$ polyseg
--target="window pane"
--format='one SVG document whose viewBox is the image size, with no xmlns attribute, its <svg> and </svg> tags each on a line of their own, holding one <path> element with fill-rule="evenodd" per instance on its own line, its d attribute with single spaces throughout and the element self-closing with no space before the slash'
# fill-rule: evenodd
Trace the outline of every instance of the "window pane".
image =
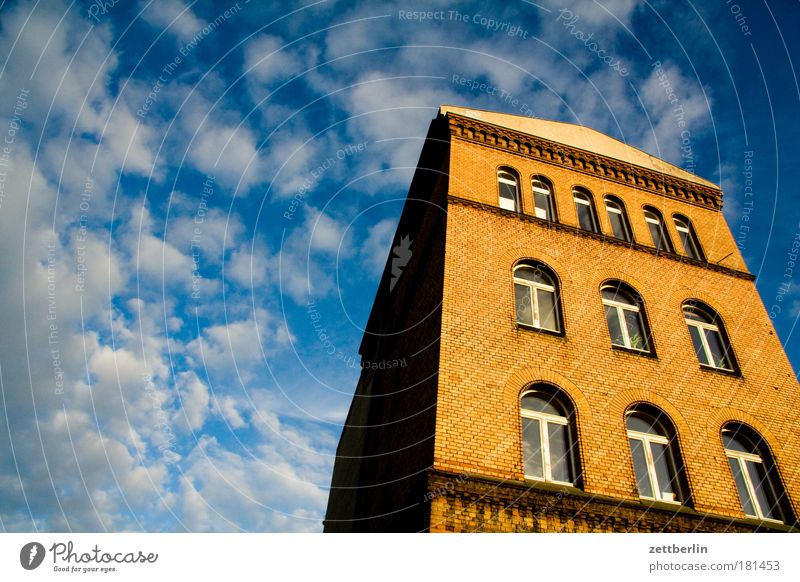
<svg viewBox="0 0 800 582">
<path fill-rule="evenodd" d="M 700 335 L 702 331 L 693 325 L 689 325 L 688 327 L 697 357 L 700 363 L 704 365 L 710 365 Z"/>
<path fill-rule="evenodd" d="M 576 208 L 580 227 L 585 230 L 595 232 L 596 230 L 591 210 L 591 207 L 586 204 L 576 202 Z"/>
<path fill-rule="evenodd" d="M 705 335 L 713 360 L 713 365 L 718 368 L 729 369 L 731 368 L 727 355 L 723 347 L 719 332 L 707 329 L 705 330 Z"/>
<path fill-rule="evenodd" d="M 626 427 L 630 430 L 649 434 L 665 436 L 656 421 L 649 416 L 638 412 L 628 413 L 626 417 Z"/>
<path fill-rule="evenodd" d="M 515 184 L 510 184 L 503 181 L 499 181 L 500 205 L 501 208 L 509 210 L 516 210 L 517 189 Z"/>
<path fill-rule="evenodd" d="M 638 312 L 623 310 L 624 317 L 630 340 L 630 347 L 635 349 L 646 350 L 648 349 L 648 344 Z"/>
<path fill-rule="evenodd" d="M 637 484 L 640 496 L 645 497 L 654 498 L 653 490 L 651 485 L 647 467 L 647 463 L 643 446 L 643 442 L 637 439 L 629 439 L 637 481 Z"/>
<path fill-rule="evenodd" d="M 763 463 L 757 463 L 746 461 L 745 464 L 752 484 L 755 492 L 756 500 L 763 516 L 767 518 L 776 519 L 780 519 L 780 515 L 777 510 L 777 504 L 773 489 L 767 477 L 766 471 Z"/>
<path fill-rule="evenodd" d="M 656 471 L 657 485 L 659 489 L 661 499 L 669 501 L 677 501 L 676 472 L 667 445 L 656 443 L 651 443 L 651 449 Z"/>
<path fill-rule="evenodd" d="M 550 414 L 558 416 L 564 417 L 565 415 L 557 401 L 553 396 L 543 392 L 533 392 L 523 396 L 521 400 L 521 407 L 526 410 Z"/>
<path fill-rule="evenodd" d="M 609 220 L 611 224 L 613 233 L 616 238 L 627 241 L 629 239 L 623 217 L 617 212 L 608 211 Z"/>
<path fill-rule="evenodd" d="M 539 289 L 537 291 L 540 327 L 547 330 L 558 331 L 558 321 L 556 311 L 555 293 Z"/>
<path fill-rule="evenodd" d="M 536 192 L 534 193 L 535 209 L 535 215 L 539 218 L 550 220 L 552 220 L 552 214 L 550 206 L 550 196 L 547 194 Z"/>
<path fill-rule="evenodd" d="M 654 245 L 657 249 L 666 251 L 668 250 L 665 239 L 659 222 L 658 224 L 648 221 L 648 225 L 650 230 Z"/>
<path fill-rule="evenodd" d="M 528 325 L 533 325 L 533 314 L 531 294 L 531 288 L 526 285 L 515 284 L 516 318 L 517 322 Z"/>
<path fill-rule="evenodd" d="M 744 434 L 739 433 L 734 429 L 726 429 L 722 435 L 724 447 L 727 450 L 743 452 L 747 453 L 758 454 L 756 448 Z"/>
<path fill-rule="evenodd" d="M 524 463 L 524 471 L 526 476 L 544 479 L 539 420 L 522 418 L 522 423 Z"/>
<path fill-rule="evenodd" d="M 552 479 L 558 481 L 567 482 L 572 483 L 570 467 L 568 436 L 567 426 L 553 423 L 547 423 L 549 438 L 548 442 L 550 455 Z"/>
<path fill-rule="evenodd" d="M 687 256 L 695 259 L 699 259 L 699 253 L 689 232 L 681 229 L 678 230 L 678 232 L 684 249 Z"/>
<path fill-rule="evenodd" d="M 757 515 L 745 482 L 745 478 L 741 471 L 740 463 L 739 463 L 738 459 L 728 457 L 728 459 L 731 470 L 733 474 L 742 507 L 746 515 L 753 516 Z"/>
<path fill-rule="evenodd" d="M 612 344 L 620 346 L 625 346 L 625 343 L 621 327 L 620 327 L 617 308 L 609 306 L 604 306 L 608 326 Z"/>
<path fill-rule="evenodd" d="M 544 285 L 553 286 L 553 282 L 541 269 L 534 267 L 522 267 L 516 269 L 514 272 L 514 277 L 537 283 Z"/>
</svg>

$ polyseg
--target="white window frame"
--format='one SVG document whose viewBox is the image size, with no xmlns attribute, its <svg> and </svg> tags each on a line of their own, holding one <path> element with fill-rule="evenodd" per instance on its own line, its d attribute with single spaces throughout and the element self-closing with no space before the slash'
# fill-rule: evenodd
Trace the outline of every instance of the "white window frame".
<svg viewBox="0 0 800 582">
<path fill-rule="evenodd" d="M 503 169 L 497 171 L 497 177 L 498 183 L 510 184 L 514 186 L 515 192 L 515 197 L 513 201 L 513 208 L 506 208 L 502 205 L 507 199 L 500 196 L 500 192 L 498 190 L 498 200 L 500 208 L 517 212 L 519 209 L 519 181 L 513 173 Z M 512 177 L 512 179 L 507 178 L 503 175 L 507 175 Z"/>
<path fill-rule="evenodd" d="M 563 485 L 574 486 L 574 482 L 566 482 L 552 479 L 552 464 L 549 445 L 549 432 L 546 427 L 548 423 L 560 425 L 566 427 L 568 454 L 567 462 L 569 463 L 571 472 L 574 472 L 574 466 L 572 456 L 573 452 L 572 449 L 573 445 L 569 427 L 569 419 L 562 416 L 539 412 L 532 411 L 521 408 L 521 417 L 538 421 L 540 434 L 541 452 L 543 456 L 544 478 L 524 474 L 526 479 L 549 482 Z M 529 392 L 522 395 L 534 394 L 536 392 Z"/>
<path fill-rule="evenodd" d="M 668 464 L 672 469 L 677 470 L 675 466 L 675 460 L 671 449 L 670 440 L 664 436 L 627 429 L 628 438 L 642 441 L 651 488 L 656 496 L 652 497 L 643 495 L 639 492 L 640 498 L 650 500 L 676 504 L 681 506 L 680 493 L 680 489 L 676 492 L 671 494 L 673 498 L 665 497 L 659 483 L 651 446 L 651 443 L 665 445 L 666 449 L 666 454 L 669 455 Z M 679 475 L 675 474 L 670 476 L 676 481 Z M 635 465 L 635 459 L 632 459 Z"/>
<path fill-rule="evenodd" d="M 625 211 L 620 203 L 612 199 L 606 198 L 604 200 L 607 213 L 613 213 L 619 215 L 625 237 L 620 239 L 630 243 L 631 237 L 630 229 L 627 223 Z M 612 233 L 613 235 L 613 222 L 611 225 Z"/>
<path fill-rule="evenodd" d="M 686 310 L 691 308 L 684 307 L 684 318 L 687 325 L 698 328 L 702 346 L 707 360 L 710 364 L 701 364 L 712 368 L 727 371 L 733 371 L 732 359 L 730 353 L 730 348 L 725 339 L 720 329 L 717 325 L 699 321 L 686 317 Z M 721 367 L 716 364 L 705 333 L 705 330 L 715 332 L 719 340 L 719 344 L 722 348 L 730 367 Z"/>
<path fill-rule="evenodd" d="M 765 516 L 761 507 L 755 491 L 755 486 L 752 481 L 746 463 L 751 462 L 765 465 L 761 455 L 732 450 L 725 448 L 726 457 L 734 459 L 738 462 L 741 475 L 742 475 L 750 501 L 756 511 L 756 515 L 749 514 L 742 508 L 746 515 L 750 517 L 755 517 L 761 520 L 779 523 L 783 523 L 783 521 Z M 772 488 L 772 484 L 768 476 L 766 485 Z M 734 486 L 738 489 L 734 479 Z M 777 492 L 773 491 L 773 495 L 777 495 Z"/>
<path fill-rule="evenodd" d="M 612 300 L 606 298 L 601 296 L 603 305 L 616 308 L 618 321 L 623 334 L 624 346 L 618 346 L 645 353 L 650 353 L 649 342 L 646 337 L 643 338 L 646 348 L 641 348 L 633 347 L 626 321 L 624 315 L 624 311 L 630 311 L 638 314 L 638 320 L 642 329 L 642 333 L 646 334 L 646 328 L 641 314 L 641 310 L 639 306 Z M 619 345 L 613 343 L 612 337 L 612 345 Z"/>
<path fill-rule="evenodd" d="M 517 270 L 528 269 L 536 271 L 537 268 L 527 265 L 520 265 L 514 271 L 513 283 L 522 285 L 528 287 L 529 296 L 531 297 L 531 303 L 533 319 L 533 327 L 547 331 L 559 333 L 561 324 L 559 316 L 558 294 L 554 285 L 547 285 L 526 279 L 518 278 L 516 275 Z M 556 329 L 543 328 L 541 324 L 538 300 L 538 294 L 534 291 L 538 289 L 549 292 L 553 294 L 554 306 L 555 311 L 554 316 L 556 325 Z M 520 325 L 528 326 L 529 324 L 517 320 L 516 323 Z M 541 272 L 545 274 L 548 278 L 553 278 L 544 271 L 537 269 Z M 517 312 L 515 304 L 515 313 Z"/>
<path fill-rule="evenodd" d="M 649 209 L 645 209 L 644 212 L 645 221 L 648 223 L 657 225 L 662 236 L 665 248 L 663 249 L 659 248 L 655 240 L 653 240 L 654 247 L 661 252 L 673 252 L 672 246 L 666 229 L 666 225 L 660 215 Z M 651 230 L 651 239 L 653 239 Z"/>
<path fill-rule="evenodd" d="M 703 260 L 703 255 L 701 249 L 700 251 L 699 242 L 693 228 L 688 220 L 676 216 L 673 217 L 676 230 L 679 232 L 679 238 L 684 249 L 684 253 L 689 257 L 698 260 Z M 693 248 L 691 252 L 687 247 L 687 239 Z M 681 233 L 686 233 L 686 241 L 680 234 Z"/>
<path fill-rule="evenodd" d="M 576 204 L 582 204 L 588 208 L 589 216 L 592 223 L 592 229 L 587 231 L 598 233 L 599 231 L 598 219 L 595 212 L 591 197 L 591 195 L 579 190 L 573 189 L 573 199 Z M 578 226 L 583 230 L 588 230 L 582 228 L 580 225 L 580 217 L 576 207 L 576 212 L 578 220 Z"/>
<path fill-rule="evenodd" d="M 554 220 L 554 213 L 553 206 L 552 191 L 543 180 L 534 177 L 532 180 L 532 188 L 534 199 L 534 212 L 536 217 L 547 220 Z M 545 195 L 547 202 L 547 209 L 540 209 L 536 202 L 537 200 L 536 193 Z M 545 188 L 538 187 L 536 183 L 543 184 Z M 545 217 L 541 215 L 545 213 Z"/>
</svg>

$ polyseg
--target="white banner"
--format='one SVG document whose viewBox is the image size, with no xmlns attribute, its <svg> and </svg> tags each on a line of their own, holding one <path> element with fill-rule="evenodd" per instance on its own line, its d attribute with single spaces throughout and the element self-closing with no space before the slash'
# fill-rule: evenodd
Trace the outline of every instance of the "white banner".
<svg viewBox="0 0 800 582">
<path fill-rule="evenodd" d="M 563 580 L 595 579 L 632 580 L 799 580 L 800 537 L 792 534 L 573 534 L 395 535 L 249 534 L 34 534 L 0 535 L 0 577 L 3 581 L 74 580 L 142 581 L 179 580 L 309 580 L 316 576 L 326 581 L 433 580 L 440 576 L 449 580 L 552 579 Z"/>
</svg>

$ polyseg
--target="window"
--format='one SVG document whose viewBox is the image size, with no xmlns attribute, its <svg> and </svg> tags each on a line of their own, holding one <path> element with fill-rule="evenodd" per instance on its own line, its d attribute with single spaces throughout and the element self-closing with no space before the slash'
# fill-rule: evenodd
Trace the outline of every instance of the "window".
<svg viewBox="0 0 800 582">
<path fill-rule="evenodd" d="M 674 215 L 674 222 L 685 253 L 688 257 L 699 260 L 705 260 L 696 234 L 690 220 L 682 215 Z"/>
<path fill-rule="evenodd" d="M 671 242 L 665 228 L 664 222 L 662 216 L 655 208 L 649 207 L 645 207 L 644 212 L 645 219 L 648 225 L 654 245 L 659 251 L 672 252 L 672 247 Z"/>
<path fill-rule="evenodd" d="M 509 168 L 503 168 L 498 171 L 499 203 L 500 207 L 507 210 L 517 211 L 519 206 L 519 193 L 518 180 L 515 173 Z"/>
<path fill-rule="evenodd" d="M 733 355 L 722 324 L 717 314 L 707 306 L 697 301 L 693 300 L 683 304 L 683 312 L 697 357 L 701 365 L 723 370 L 735 371 Z"/>
<path fill-rule="evenodd" d="M 516 311 L 516 320 L 519 324 L 550 331 L 561 332 L 558 291 L 555 278 L 550 270 L 542 264 L 523 264 L 514 269 L 514 280 Z"/>
<path fill-rule="evenodd" d="M 555 220 L 555 216 L 553 198 L 553 189 L 549 182 L 544 177 L 534 176 L 532 179 L 532 187 L 534 200 L 535 216 L 539 218 L 552 221 Z"/>
<path fill-rule="evenodd" d="M 576 446 L 571 425 L 574 417 L 572 405 L 558 390 L 546 385 L 536 385 L 522 395 L 520 405 L 522 420 L 522 433 L 524 473 L 526 478 L 562 483 L 571 485 L 575 484 L 577 476 L 575 454 Z"/>
<path fill-rule="evenodd" d="M 575 203 L 579 227 L 585 230 L 592 232 L 599 232 L 597 218 L 591 194 L 587 190 L 577 187 L 573 189 L 573 197 Z"/>
<path fill-rule="evenodd" d="M 626 427 L 636 476 L 638 491 L 641 498 L 653 500 L 678 503 L 684 499 L 680 478 L 681 470 L 674 430 L 664 414 L 653 407 L 638 407 L 626 414 Z"/>
<path fill-rule="evenodd" d="M 617 281 L 604 285 L 601 289 L 602 300 L 612 345 L 644 352 L 650 352 L 650 340 L 642 302 L 640 296 L 633 289 L 621 282 Z"/>
<path fill-rule="evenodd" d="M 782 507 L 785 495 L 781 486 L 779 477 L 768 450 L 760 437 L 753 431 L 742 425 L 730 424 L 722 429 L 722 438 L 724 447 L 744 512 L 748 516 L 770 520 L 785 521 L 785 514 Z"/>
<path fill-rule="evenodd" d="M 631 238 L 631 232 L 630 228 L 623 204 L 620 200 L 610 195 L 605 197 L 605 203 L 608 217 L 615 237 L 621 240 L 630 242 Z"/>
</svg>

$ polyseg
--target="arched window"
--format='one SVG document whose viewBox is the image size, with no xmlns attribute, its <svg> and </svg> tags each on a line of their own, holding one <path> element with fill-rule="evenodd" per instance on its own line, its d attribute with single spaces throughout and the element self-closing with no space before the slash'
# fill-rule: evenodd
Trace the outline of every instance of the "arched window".
<svg viewBox="0 0 800 582">
<path fill-rule="evenodd" d="M 514 270 L 514 280 L 516 311 L 516 320 L 519 324 L 550 331 L 561 332 L 561 321 L 559 305 L 559 296 L 556 278 L 550 269 L 539 263 L 518 265 Z"/>
<path fill-rule="evenodd" d="M 663 217 L 659 211 L 652 207 L 644 207 L 644 216 L 649 228 L 654 245 L 658 250 L 668 252 L 673 252 L 673 248 L 664 224 Z"/>
<path fill-rule="evenodd" d="M 604 308 L 612 345 L 645 352 L 651 352 L 650 334 L 648 329 L 642 300 L 638 293 L 627 285 L 619 281 L 613 281 L 604 285 L 601 289 L 602 301 Z"/>
<path fill-rule="evenodd" d="M 674 215 L 674 222 L 685 253 L 688 257 L 699 260 L 705 260 L 698 238 L 690 220 L 682 215 Z"/>
<path fill-rule="evenodd" d="M 576 483 L 578 474 L 576 456 L 577 449 L 574 434 L 574 410 L 569 400 L 559 390 L 547 385 L 535 385 L 521 395 L 520 408 L 522 419 L 522 433 L 524 472 L 526 478 L 563 483 L 572 485 Z"/>
<path fill-rule="evenodd" d="M 555 220 L 555 210 L 553 198 L 553 189 L 551 183 L 545 178 L 541 176 L 534 176 L 532 179 L 532 187 L 534 202 L 535 213 L 536 217 L 551 221 Z"/>
<path fill-rule="evenodd" d="M 743 425 L 732 423 L 725 425 L 722 431 L 722 440 L 744 512 L 747 516 L 778 521 L 785 521 L 788 514 L 784 509 L 786 503 L 784 490 L 768 449 L 759 435 Z"/>
<path fill-rule="evenodd" d="M 519 182 L 516 173 L 510 168 L 502 168 L 498 170 L 499 206 L 504 209 L 515 211 L 519 210 Z"/>
<path fill-rule="evenodd" d="M 576 187 L 573 190 L 573 197 L 575 204 L 579 226 L 584 230 L 592 232 L 599 232 L 597 216 L 595 210 L 592 196 L 587 189 Z"/>
<path fill-rule="evenodd" d="M 664 414 L 656 408 L 648 406 L 638 406 L 626 414 L 626 425 L 640 498 L 669 502 L 682 502 L 686 498 L 682 481 L 682 466 L 672 425 Z"/>
<path fill-rule="evenodd" d="M 608 217 L 615 237 L 621 240 L 629 242 L 631 239 L 631 231 L 624 206 L 620 200 L 608 194 L 605 198 L 605 204 Z"/>
<path fill-rule="evenodd" d="M 696 300 L 692 300 L 683 303 L 683 312 L 697 357 L 701 365 L 723 370 L 735 371 L 735 361 L 722 323 L 717 314 L 710 307 Z"/>
</svg>

